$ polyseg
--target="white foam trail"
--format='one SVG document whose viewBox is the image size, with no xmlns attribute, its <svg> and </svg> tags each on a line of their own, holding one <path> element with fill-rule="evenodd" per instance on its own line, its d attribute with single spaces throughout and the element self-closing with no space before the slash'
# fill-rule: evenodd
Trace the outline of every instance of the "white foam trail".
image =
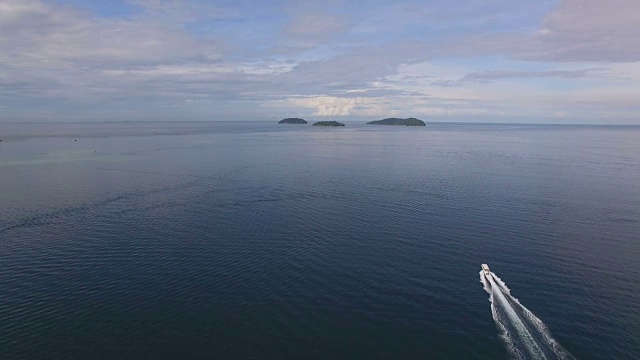
<svg viewBox="0 0 640 360">
<path fill-rule="evenodd" d="M 494 303 L 496 299 L 500 302 L 500 306 L 504 309 L 509 320 L 517 332 L 517 335 L 522 339 L 522 343 L 526 348 L 528 354 L 537 359 L 542 359 L 546 358 L 544 352 L 537 343 L 532 335 L 514 309 L 509 303 L 505 295 L 494 281 L 492 277 L 489 277 L 489 281 L 492 287 L 492 291 Z"/>
<path fill-rule="evenodd" d="M 574 359 L 551 335 L 544 323 L 525 307 L 517 299 L 511 295 L 510 290 L 502 280 L 493 273 L 486 278 L 481 270 L 480 275 L 485 290 L 492 296 L 490 298 L 493 318 L 500 331 L 503 341 L 514 358 L 521 359 Z"/>
</svg>

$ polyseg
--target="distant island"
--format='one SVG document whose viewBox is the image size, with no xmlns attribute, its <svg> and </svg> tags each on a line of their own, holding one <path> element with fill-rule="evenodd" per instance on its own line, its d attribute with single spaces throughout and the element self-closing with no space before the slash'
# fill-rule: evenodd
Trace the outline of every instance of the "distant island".
<svg viewBox="0 0 640 360">
<path fill-rule="evenodd" d="M 345 126 L 344 124 L 336 121 L 321 121 L 314 123 L 313 126 Z"/>
<path fill-rule="evenodd" d="M 286 118 L 284 119 L 279 121 L 278 124 L 307 124 L 307 121 L 303 119 L 299 118 Z"/>
<path fill-rule="evenodd" d="M 426 126 L 425 122 L 416 118 L 407 118 L 405 119 L 401 118 L 386 118 L 386 119 L 368 122 L 367 124 L 382 125 L 393 125 L 414 126 Z"/>
</svg>

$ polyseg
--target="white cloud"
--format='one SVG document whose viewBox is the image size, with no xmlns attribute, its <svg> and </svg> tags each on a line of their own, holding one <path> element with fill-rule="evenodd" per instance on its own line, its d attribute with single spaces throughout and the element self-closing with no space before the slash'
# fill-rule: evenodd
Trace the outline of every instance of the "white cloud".
<svg viewBox="0 0 640 360">
<path fill-rule="evenodd" d="M 562 0 L 556 9 L 549 14 L 542 23 L 540 32 L 534 35 L 532 40 L 533 50 L 523 52 L 522 57 L 527 58 L 558 60 L 596 60 L 629 61 L 640 60 L 640 1 L 634 0 Z"/>
<path fill-rule="evenodd" d="M 640 18 L 640 0 L 560 0 L 558 6 L 546 15 L 536 31 L 528 33 L 512 32 L 474 36 L 468 36 L 444 47 L 445 52 L 461 55 L 480 54 L 504 54 L 518 59 L 540 61 L 565 62 L 588 61 L 613 62 L 629 62 L 640 61 Z"/>
<path fill-rule="evenodd" d="M 411 97 L 365 97 L 347 98 L 327 96 L 312 96 L 308 97 L 287 98 L 286 102 L 294 106 L 312 109 L 311 116 L 326 117 L 352 116 L 359 117 L 398 117 L 421 116 L 449 116 L 481 114 L 487 113 L 487 109 L 459 106 L 452 107 L 445 104 L 433 101 L 426 97 L 415 96 Z"/>
<path fill-rule="evenodd" d="M 18 60 L 36 60 L 41 64 L 61 62 L 102 62 L 102 65 L 108 65 L 107 61 L 114 62 L 151 62 L 190 58 L 205 58 L 214 59 L 219 58 L 220 54 L 215 45 L 198 41 L 179 28 L 148 18 L 134 20 L 106 18 L 102 19 L 90 18 L 83 12 L 67 7 L 56 7 L 32 1 L 32 6 L 9 8 L 3 15 L 13 20 L 0 22 L 0 43 L 4 49 L 2 63 L 16 64 Z"/>
<path fill-rule="evenodd" d="M 293 105 L 298 106 L 315 109 L 312 115 L 321 117 L 332 116 L 345 116 L 352 115 L 358 108 L 373 104 L 373 99 L 365 98 L 343 98 L 327 96 L 319 96 L 313 97 L 290 98 L 286 100 Z"/>
<path fill-rule="evenodd" d="M 285 63 L 274 61 L 269 62 L 225 63 L 195 63 L 181 64 L 161 65 L 142 67 L 136 67 L 132 69 L 124 70 L 120 69 L 112 70 L 105 70 L 104 73 L 109 75 L 142 76 L 153 78 L 154 77 L 174 77 L 179 78 L 194 77 L 200 79 L 204 79 L 208 76 L 212 76 L 228 74 L 253 75 L 278 75 L 290 71 L 295 65 L 291 63 Z"/>
</svg>

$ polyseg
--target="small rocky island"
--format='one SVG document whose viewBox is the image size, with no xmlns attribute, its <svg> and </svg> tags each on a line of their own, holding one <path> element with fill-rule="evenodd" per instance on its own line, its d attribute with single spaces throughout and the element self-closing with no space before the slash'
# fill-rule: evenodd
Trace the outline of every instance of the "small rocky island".
<svg viewBox="0 0 640 360">
<path fill-rule="evenodd" d="M 286 118 L 284 119 L 279 121 L 278 124 L 307 124 L 307 121 L 303 119 L 299 118 Z"/>
<path fill-rule="evenodd" d="M 426 126 L 425 122 L 416 118 L 405 118 L 407 119 L 399 118 L 386 118 L 386 119 L 368 122 L 367 124 L 382 125 L 392 125 L 413 126 Z"/>
<path fill-rule="evenodd" d="M 315 123 L 314 122 L 313 126 L 332 126 L 336 127 L 337 126 L 345 126 L 344 124 L 336 121 L 320 121 Z"/>
</svg>

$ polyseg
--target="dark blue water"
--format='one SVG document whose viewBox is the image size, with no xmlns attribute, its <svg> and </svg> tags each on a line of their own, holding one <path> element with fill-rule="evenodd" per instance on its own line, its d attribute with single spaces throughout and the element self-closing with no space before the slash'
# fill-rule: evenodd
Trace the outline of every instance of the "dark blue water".
<svg viewBox="0 0 640 360">
<path fill-rule="evenodd" d="M 222 359 L 302 358 L 306 359 L 407 358 L 452 359 L 497 359 L 509 356 L 492 316 L 489 299 L 477 276 L 484 261 L 509 285 L 512 294 L 545 323 L 557 341 L 578 359 L 640 358 L 640 127 L 599 127 L 444 124 L 421 128 L 373 127 L 351 122 L 341 129 L 259 123 L 0 124 L 0 258 L 0 359 Z"/>
</svg>

